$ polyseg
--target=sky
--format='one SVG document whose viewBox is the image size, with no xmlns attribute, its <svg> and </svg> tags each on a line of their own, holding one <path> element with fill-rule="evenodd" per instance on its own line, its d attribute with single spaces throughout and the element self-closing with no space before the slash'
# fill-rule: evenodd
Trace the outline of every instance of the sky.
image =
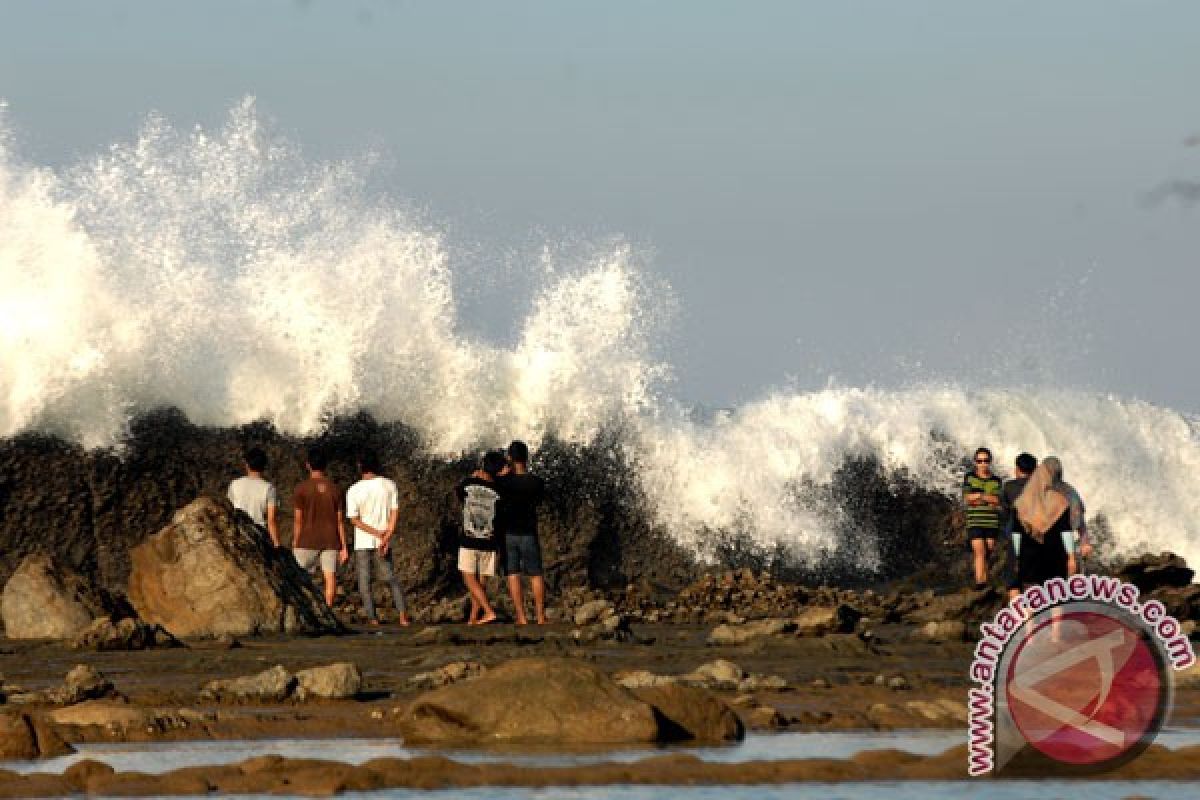
<svg viewBox="0 0 1200 800">
<path fill-rule="evenodd" d="M 424 210 L 463 262 L 465 319 L 482 336 L 505 339 L 529 286 L 504 263 L 535 258 L 543 243 L 629 241 L 651 274 L 670 284 L 678 308 L 661 348 L 675 370 L 675 396 L 706 405 L 737 405 L 776 387 L 899 386 L 943 380 L 987 387 L 1053 382 L 1200 412 L 1200 375 L 1195 356 L 1200 206 L 1200 3 L 1190 2 L 1013 1 L 569 2 L 72 2 L 6 2 L 0 12 L 0 95 L 21 157 L 57 169 L 132 137 L 148 112 L 159 111 L 181 127 L 219 125 L 237 100 L 251 94 L 281 132 L 318 159 L 380 152 L 379 188 Z"/>
</svg>

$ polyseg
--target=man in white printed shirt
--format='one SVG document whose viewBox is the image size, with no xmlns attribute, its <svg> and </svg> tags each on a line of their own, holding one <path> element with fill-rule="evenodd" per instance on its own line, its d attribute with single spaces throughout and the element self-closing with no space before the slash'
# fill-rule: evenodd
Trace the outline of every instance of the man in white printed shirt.
<svg viewBox="0 0 1200 800">
<path fill-rule="evenodd" d="M 359 456 L 359 468 L 363 478 L 349 489 L 346 498 L 346 515 L 355 530 L 354 550 L 359 589 L 365 613 L 370 625 L 380 625 L 371 590 L 371 562 L 373 553 L 375 565 L 381 577 L 390 584 L 393 602 L 398 613 L 400 625 L 410 625 L 402 589 L 396 576 L 391 557 L 391 545 L 398 519 L 398 491 L 394 482 L 380 474 L 382 470 L 378 456 L 368 450 Z"/>
</svg>

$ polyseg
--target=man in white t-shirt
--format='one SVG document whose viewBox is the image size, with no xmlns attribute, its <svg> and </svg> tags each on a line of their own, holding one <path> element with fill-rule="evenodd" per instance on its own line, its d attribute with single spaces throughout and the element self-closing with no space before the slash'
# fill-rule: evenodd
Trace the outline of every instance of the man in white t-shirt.
<svg viewBox="0 0 1200 800">
<path fill-rule="evenodd" d="M 233 506 L 247 514 L 258 527 L 266 530 L 274 547 L 281 547 L 276 518 L 278 503 L 276 490 L 273 485 L 264 479 L 262 474 L 267 465 L 267 455 L 261 448 L 253 447 L 245 452 L 244 459 L 245 476 L 235 479 L 228 488 L 227 496 Z"/>
<path fill-rule="evenodd" d="M 379 575 L 390 584 L 393 601 L 399 616 L 399 625 L 410 625 L 402 589 L 396 576 L 391 557 L 391 545 L 398 519 L 398 491 L 394 482 L 380 474 L 381 468 L 378 456 L 372 452 L 363 452 L 359 458 L 359 468 L 363 478 L 349 489 L 346 499 L 346 516 L 355 529 L 354 550 L 359 589 L 365 613 L 370 625 L 380 625 L 371 590 L 371 559 L 372 553 Z"/>
</svg>

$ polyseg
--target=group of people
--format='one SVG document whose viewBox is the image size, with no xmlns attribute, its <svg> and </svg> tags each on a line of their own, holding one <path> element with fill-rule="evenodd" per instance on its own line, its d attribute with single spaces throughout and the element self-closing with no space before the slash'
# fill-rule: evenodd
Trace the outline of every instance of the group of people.
<svg viewBox="0 0 1200 800">
<path fill-rule="evenodd" d="M 1083 560 L 1091 555 L 1093 548 L 1088 535 L 1084 504 L 1078 492 L 1064 480 L 1061 461 L 1056 457 L 1047 457 L 1040 462 L 1030 453 L 1021 453 L 1015 460 L 1013 478 L 1003 481 L 993 470 L 993 455 L 987 447 L 979 447 L 974 456 L 974 466 L 964 477 L 962 492 L 965 509 L 967 540 L 972 552 L 973 574 L 976 590 L 988 586 L 989 561 L 1001 541 L 1008 549 L 1006 587 L 1011 595 L 1056 577 L 1065 578 L 1082 570 Z"/>
<path fill-rule="evenodd" d="M 353 529 L 353 553 L 364 615 L 370 625 L 380 625 L 371 587 L 372 567 L 389 586 L 400 626 L 410 624 L 405 597 L 392 561 L 393 541 L 397 536 L 399 517 L 399 494 L 395 482 L 384 476 L 378 454 L 366 449 L 357 456 L 360 479 L 343 494 L 326 474 L 328 455 L 317 446 L 306 453 L 306 468 L 310 476 L 294 489 L 292 552 L 301 569 L 322 574 L 325 600 L 332 607 L 336 598 L 338 567 L 350 560 L 350 543 L 346 534 L 346 521 Z M 545 586 L 537 527 L 537 510 L 545 491 L 544 481 L 529 470 L 529 449 L 523 442 L 513 441 L 506 451 L 488 451 L 475 472 L 458 484 L 456 493 L 463 505 L 457 564 L 471 598 L 470 624 L 487 624 L 497 619 L 481 579 L 505 572 L 517 624 L 527 624 L 522 577 L 529 577 L 537 624 L 545 624 Z M 281 548 L 278 492 L 264 476 L 268 458 L 262 448 L 250 448 L 244 455 L 245 475 L 231 482 L 227 495 L 231 503 L 264 531 L 275 548 Z"/>
</svg>

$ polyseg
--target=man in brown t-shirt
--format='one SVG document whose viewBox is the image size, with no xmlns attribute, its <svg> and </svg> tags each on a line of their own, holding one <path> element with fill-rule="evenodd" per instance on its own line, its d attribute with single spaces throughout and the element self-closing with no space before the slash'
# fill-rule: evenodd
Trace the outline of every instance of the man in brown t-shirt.
<svg viewBox="0 0 1200 800">
<path fill-rule="evenodd" d="M 294 518 L 293 552 L 298 564 L 309 573 L 319 562 L 324 578 L 324 593 L 327 604 L 333 605 L 336 592 L 336 571 L 339 563 L 345 563 L 349 557 L 343 523 L 343 503 L 340 489 L 323 474 L 328 462 L 324 452 L 314 448 L 307 452 L 307 467 L 311 477 L 296 487 L 293 498 Z"/>
</svg>

